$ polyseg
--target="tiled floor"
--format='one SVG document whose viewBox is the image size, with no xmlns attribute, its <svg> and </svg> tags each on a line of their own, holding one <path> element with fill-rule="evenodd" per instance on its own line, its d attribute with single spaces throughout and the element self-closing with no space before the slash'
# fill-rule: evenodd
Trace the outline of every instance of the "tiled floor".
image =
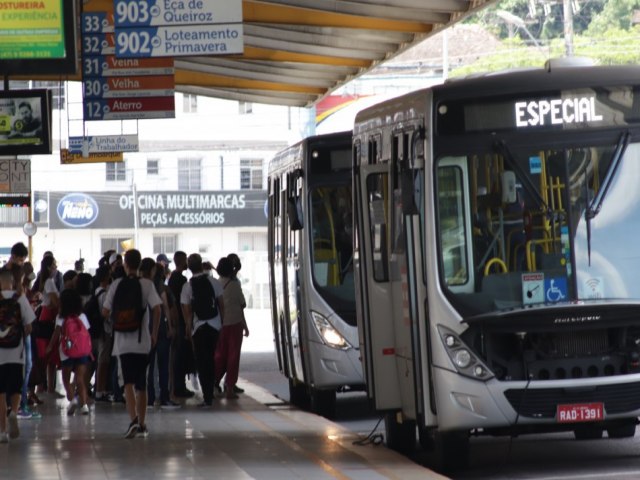
<svg viewBox="0 0 640 480">
<path fill-rule="evenodd" d="M 170 411 L 153 410 L 148 416 L 149 437 L 126 440 L 123 436 L 129 422 L 123 405 L 99 404 L 91 409 L 91 415 L 67 417 L 65 401 L 47 397 L 45 405 L 41 406 L 42 418 L 20 420 L 21 436 L 0 447 L 0 468 L 2 478 L 23 479 L 211 479 L 361 479 L 366 480 L 382 478 L 409 479 L 442 478 L 382 446 L 353 446 L 356 435 L 325 419 L 287 407 L 258 387 L 245 383 L 246 393 L 238 400 L 216 400 L 212 409 L 203 410 L 195 406 L 195 399 L 190 400 L 182 409 Z"/>
</svg>

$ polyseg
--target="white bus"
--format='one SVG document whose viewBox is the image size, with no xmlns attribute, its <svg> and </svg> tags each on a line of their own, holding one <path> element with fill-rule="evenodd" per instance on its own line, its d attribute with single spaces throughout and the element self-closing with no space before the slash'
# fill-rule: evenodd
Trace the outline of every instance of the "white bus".
<svg viewBox="0 0 640 480">
<path fill-rule="evenodd" d="M 564 67 L 551 63 L 545 68 L 463 79 L 408 94 L 361 111 L 354 124 L 355 271 L 358 324 L 368 394 L 379 411 L 386 412 L 387 445 L 397 449 L 412 448 L 417 438 L 425 445 L 436 446 L 446 467 L 465 462 L 471 434 L 510 435 L 530 432 L 573 431 L 577 439 L 633 436 L 640 411 L 640 110 L 640 67 Z"/>
<path fill-rule="evenodd" d="M 274 341 L 280 370 L 289 380 L 290 399 L 293 404 L 308 407 L 314 412 L 330 417 L 335 413 L 336 391 L 364 390 L 356 322 L 353 269 L 352 220 L 351 131 L 307 138 L 277 154 L 270 163 L 268 175 L 268 199 L 269 273 Z"/>
</svg>

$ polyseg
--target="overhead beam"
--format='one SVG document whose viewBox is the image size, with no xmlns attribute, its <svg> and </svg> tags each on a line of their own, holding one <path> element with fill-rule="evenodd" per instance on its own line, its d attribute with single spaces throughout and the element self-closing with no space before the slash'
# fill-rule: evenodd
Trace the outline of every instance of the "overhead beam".
<svg viewBox="0 0 640 480">
<path fill-rule="evenodd" d="M 396 20 L 390 20 L 385 18 L 371 17 L 325 11 L 318 9 L 304 8 L 292 6 L 272 4 L 253 0 L 243 0 L 243 19 L 244 23 L 259 22 L 278 24 L 282 23 L 289 24 L 341 27 L 420 33 L 428 33 L 433 29 L 432 24 L 414 21 Z M 438 15 L 438 24 L 449 20 L 448 15 Z M 436 23 L 435 17 L 432 22 Z"/>
<path fill-rule="evenodd" d="M 226 58 L 230 58 L 284 62 L 310 63 L 317 64 L 333 65 L 350 67 L 367 68 L 372 64 L 372 61 L 359 59 L 335 57 L 336 56 L 319 55 L 290 52 L 245 45 L 243 55 L 231 55 Z"/>
<path fill-rule="evenodd" d="M 175 71 L 175 80 L 176 84 L 189 85 L 216 88 L 230 88 L 252 90 L 257 89 L 271 91 L 279 91 L 303 93 L 315 95 L 323 94 L 326 90 L 325 88 L 301 85 L 288 84 L 277 82 L 248 79 L 243 79 L 239 78 L 207 73 L 183 70 L 180 69 Z"/>
</svg>

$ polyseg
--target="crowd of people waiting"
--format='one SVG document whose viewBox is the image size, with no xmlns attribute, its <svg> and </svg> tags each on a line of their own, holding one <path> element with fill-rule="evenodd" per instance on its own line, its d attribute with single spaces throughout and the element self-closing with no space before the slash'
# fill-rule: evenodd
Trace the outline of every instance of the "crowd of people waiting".
<svg viewBox="0 0 640 480">
<path fill-rule="evenodd" d="M 143 258 L 137 249 L 129 249 L 122 255 L 112 250 L 104 253 L 93 276 L 84 271 L 84 260 L 76 261 L 75 269 L 60 273 L 53 252 L 44 252 L 37 275 L 28 259 L 28 249 L 22 242 L 12 246 L 9 260 L 0 270 L 0 444 L 19 437 L 18 418 L 39 418 L 38 404 L 67 396 L 67 415 L 92 413 L 91 405 L 100 402 L 125 402 L 130 422 L 124 438 L 147 437 L 148 431 L 145 420 L 148 406 L 170 409 L 180 408 L 195 392 L 187 388 L 187 375 L 197 374 L 203 398 L 200 407 L 211 407 L 215 398 L 236 399 L 243 390 L 237 386 L 242 340 L 249 332 L 244 314 L 246 304 L 237 275 L 242 265 L 236 253 L 220 258 L 216 266 L 202 260 L 201 255 L 175 251 L 172 263 L 165 254 Z M 66 395 L 61 395 L 55 387 L 59 369 Z"/>
</svg>

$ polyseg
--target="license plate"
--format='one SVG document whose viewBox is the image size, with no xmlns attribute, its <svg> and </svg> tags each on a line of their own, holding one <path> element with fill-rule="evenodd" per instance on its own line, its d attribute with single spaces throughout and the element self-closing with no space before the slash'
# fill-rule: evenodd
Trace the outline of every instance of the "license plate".
<svg viewBox="0 0 640 480">
<path fill-rule="evenodd" d="M 598 422 L 599 421 L 604 420 L 604 408 L 603 403 L 588 403 L 584 404 L 570 404 L 558 405 L 556 419 L 558 423 Z"/>
</svg>

